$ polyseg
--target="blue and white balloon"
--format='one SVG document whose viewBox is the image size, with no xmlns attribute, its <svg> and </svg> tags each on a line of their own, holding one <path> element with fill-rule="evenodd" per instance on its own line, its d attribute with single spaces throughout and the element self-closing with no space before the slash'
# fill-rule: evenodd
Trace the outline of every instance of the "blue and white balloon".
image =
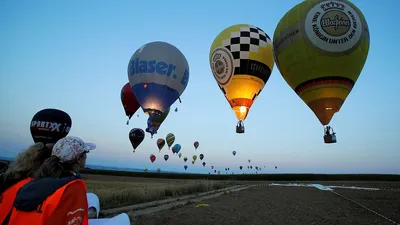
<svg viewBox="0 0 400 225">
<path fill-rule="evenodd" d="M 189 65 L 183 53 L 177 48 L 169 43 L 156 41 L 144 45 L 133 54 L 128 65 L 128 74 L 129 82 L 136 97 L 144 112 L 150 115 L 150 117 L 155 114 L 161 114 L 166 110 L 178 99 L 185 89 L 189 81 Z"/>
</svg>

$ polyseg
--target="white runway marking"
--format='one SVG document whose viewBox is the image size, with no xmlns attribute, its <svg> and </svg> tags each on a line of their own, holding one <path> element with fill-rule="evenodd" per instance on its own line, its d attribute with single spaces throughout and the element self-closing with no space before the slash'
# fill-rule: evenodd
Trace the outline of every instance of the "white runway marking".
<svg viewBox="0 0 400 225">
<path fill-rule="evenodd" d="M 327 191 L 329 191 L 334 194 L 355 204 L 367 210 L 396 225 L 400 225 L 400 224 L 381 214 L 357 202 L 353 200 L 334 191 L 334 189 L 353 189 L 360 190 L 377 191 L 382 190 L 378 188 L 377 188 L 355 187 L 357 186 L 326 186 L 319 184 L 307 184 L 299 183 L 301 184 L 295 183 L 283 184 L 271 183 L 273 184 L 269 184 L 269 186 L 280 186 L 301 187 L 314 187 L 320 190 Z M 389 190 L 398 191 L 398 189 L 382 189 L 383 190 Z"/>
</svg>

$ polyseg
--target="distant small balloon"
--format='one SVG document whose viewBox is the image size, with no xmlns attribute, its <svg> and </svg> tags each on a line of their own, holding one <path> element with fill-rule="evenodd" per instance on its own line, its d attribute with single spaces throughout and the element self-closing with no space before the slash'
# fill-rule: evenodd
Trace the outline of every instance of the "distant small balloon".
<svg viewBox="0 0 400 225">
<path fill-rule="evenodd" d="M 150 160 L 153 164 L 156 159 L 156 156 L 153 154 L 150 155 Z"/>
<path fill-rule="evenodd" d="M 199 146 L 199 142 L 197 141 L 196 141 L 195 140 L 194 145 L 196 151 Z"/>
</svg>

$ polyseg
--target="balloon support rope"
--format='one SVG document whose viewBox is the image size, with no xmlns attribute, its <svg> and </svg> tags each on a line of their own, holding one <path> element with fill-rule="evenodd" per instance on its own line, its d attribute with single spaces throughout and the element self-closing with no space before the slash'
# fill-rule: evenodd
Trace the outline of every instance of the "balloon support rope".
<svg viewBox="0 0 400 225">
<path fill-rule="evenodd" d="M 181 99 L 180 98 L 179 96 L 178 98 L 179 102 L 182 103 Z"/>
</svg>

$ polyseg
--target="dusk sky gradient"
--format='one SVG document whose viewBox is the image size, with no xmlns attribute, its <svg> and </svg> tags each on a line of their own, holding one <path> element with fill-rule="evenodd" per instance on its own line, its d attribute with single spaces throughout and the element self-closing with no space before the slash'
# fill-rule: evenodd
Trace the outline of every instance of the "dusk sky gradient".
<svg viewBox="0 0 400 225">
<path fill-rule="evenodd" d="M 238 166 L 248 166 L 247 159 L 251 159 L 253 166 L 267 166 L 262 172 L 271 173 L 400 173 L 400 146 L 398 142 L 400 121 L 399 31 L 398 24 L 400 0 L 373 1 L 357 0 L 352 1 L 364 13 L 370 29 L 371 41 L 368 59 L 357 83 L 340 111 L 332 118 L 331 125 L 337 133 L 338 143 L 329 145 L 323 143 L 323 128 L 314 114 L 286 83 L 275 66 L 272 75 L 250 111 L 245 123 L 246 134 L 235 134 L 237 119 L 213 78 L 208 61 L 209 48 L 216 35 L 228 26 L 240 23 L 246 23 L 260 27 L 271 37 L 280 18 L 300 0 L 196 1 L 94 1 L 59 1 L 42 0 L 38 1 L 0 1 L 0 156 L 13 157 L 19 152 L 33 143 L 29 130 L 30 121 L 36 112 L 44 108 L 56 108 L 67 112 L 73 120 L 70 135 L 78 136 L 87 141 L 96 143 L 97 149 L 88 155 L 88 164 L 183 171 L 184 162 L 169 151 L 170 159 L 166 162 L 162 159 L 167 147 L 159 155 L 155 141 L 170 132 L 174 133 L 184 156 L 203 153 L 208 167 L 204 169 L 198 161 L 194 166 L 188 161 L 188 172 L 208 172 L 211 164 L 221 171 L 228 166 L 234 172 L 239 172 Z M 136 127 L 145 128 L 147 119 L 141 110 L 132 118 L 129 127 L 120 99 L 120 90 L 128 80 L 127 71 L 128 61 L 135 50 L 144 44 L 153 41 L 166 41 L 180 49 L 187 58 L 190 68 L 189 84 L 181 97 L 183 103 L 176 102 L 172 108 L 178 107 L 178 112 L 171 112 L 153 139 L 148 135 L 134 154 L 128 138 L 129 130 Z M 149 156 L 153 152 L 158 158 L 154 164 L 150 163 Z M 200 148 L 195 152 L 193 144 L 196 140 L 200 142 Z M 233 150 L 238 151 L 236 156 L 231 155 Z"/>
</svg>

